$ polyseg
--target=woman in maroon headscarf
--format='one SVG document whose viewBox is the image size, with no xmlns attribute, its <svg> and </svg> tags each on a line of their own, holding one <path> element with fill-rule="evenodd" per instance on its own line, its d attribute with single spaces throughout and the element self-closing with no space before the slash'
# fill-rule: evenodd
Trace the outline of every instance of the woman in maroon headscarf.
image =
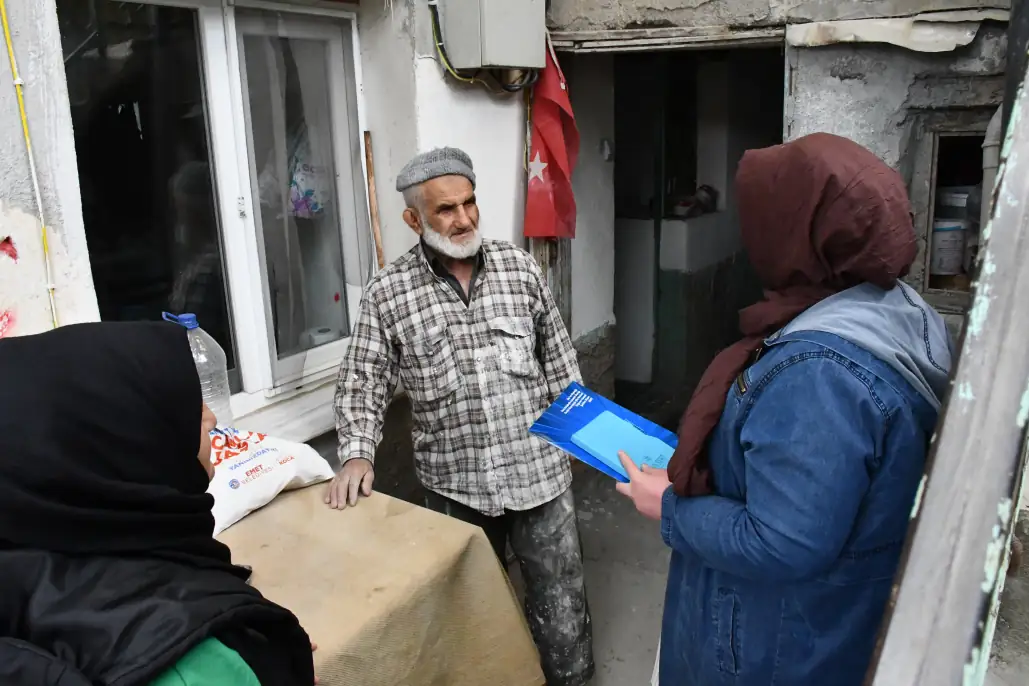
<svg viewBox="0 0 1029 686">
<path fill-rule="evenodd" d="M 660 679 L 663 686 L 792 686 L 857 686 L 863 680 L 905 539 L 907 524 L 951 365 L 950 341 L 942 318 L 901 280 L 917 255 L 907 193 L 901 177 L 870 152 L 845 138 L 817 133 L 780 146 L 747 152 L 736 175 L 743 243 L 765 290 L 763 300 L 741 312 L 742 340 L 720 353 L 707 369 L 680 424 L 679 443 L 667 473 L 636 470 L 628 456 L 622 456 L 633 482 L 620 488 L 643 514 L 660 521 L 663 538 L 672 550 L 662 632 Z"/>
</svg>

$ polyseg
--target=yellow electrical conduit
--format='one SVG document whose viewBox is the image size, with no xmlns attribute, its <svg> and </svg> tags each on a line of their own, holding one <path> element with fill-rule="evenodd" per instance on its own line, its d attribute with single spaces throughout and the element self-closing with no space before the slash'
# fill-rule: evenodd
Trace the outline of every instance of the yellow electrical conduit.
<svg viewBox="0 0 1029 686">
<path fill-rule="evenodd" d="M 0 0 L 0 18 L 2 22 L 4 37 L 11 68 L 12 77 L 16 92 L 19 112 L 38 214 L 41 231 L 42 246 L 44 256 L 46 285 L 48 293 L 53 327 L 58 328 L 58 319 L 55 302 L 55 288 L 53 280 L 46 225 L 44 218 L 43 204 L 34 157 L 24 100 L 23 84 L 18 71 L 10 29 L 5 0 Z"/>
</svg>

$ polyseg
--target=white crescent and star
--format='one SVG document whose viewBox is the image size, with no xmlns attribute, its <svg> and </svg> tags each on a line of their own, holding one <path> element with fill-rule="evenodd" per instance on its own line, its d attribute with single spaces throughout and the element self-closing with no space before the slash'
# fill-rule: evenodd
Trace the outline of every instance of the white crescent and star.
<svg viewBox="0 0 1029 686">
<path fill-rule="evenodd" d="M 538 151 L 534 158 L 529 163 L 529 183 L 531 183 L 534 178 L 538 178 L 541 182 L 545 181 L 543 174 L 544 169 L 548 166 L 548 163 L 542 162 L 540 158 L 540 154 Z"/>
</svg>

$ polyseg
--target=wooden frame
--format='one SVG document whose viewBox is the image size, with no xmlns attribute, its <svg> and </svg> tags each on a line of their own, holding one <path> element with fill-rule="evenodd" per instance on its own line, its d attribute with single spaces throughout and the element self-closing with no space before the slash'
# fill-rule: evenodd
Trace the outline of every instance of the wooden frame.
<svg viewBox="0 0 1029 686">
<path fill-rule="evenodd" d="M 1023 81 L 1005 139 L 991 220 L 983 230 L 980 269 L 952 390 L 945 406 L 913 513 L 906 549 L 880 639 L 865 682 L 872 686 L 981 685 L 986 673 L 999 602 L 1008 563 L 1008 551 L 1019 507 L 1029 414 L 1029 316 L 1023 297 L 1029 290 L 1029 156 L 1029 94 Z"/>
<path fill-rule="evenodd" d="M 914 287 L 940 312 L 946 314 L 963 314 L 968 311 L 972 301 L 971 293 L 929 288 L 929 267 L 935 199 L 938 144 L 940 136 L 955 135 L 983 135 L 996 108 L 976 108 L 964 110 L 943 110 L 927 111 L 914 115 L 911 131 L 911 142 L 913 149 L 909 190 L 918 245 L 918 254 L 907 281 Z"/>
<path fill-rule="evenodd" d="M 744 29 L 728 26 L 708 26 L 704 27 L 669 27 L 576 31 L 555 31 L 550 35 L 556 51 L 588 53 L 605 52 L 649 52 L 667 50 L 700 49 L 707 50 L 725 48 L 760 47 L 783 45 L 785 40 L 785 28 L 781 26 Z"/>
</svg>

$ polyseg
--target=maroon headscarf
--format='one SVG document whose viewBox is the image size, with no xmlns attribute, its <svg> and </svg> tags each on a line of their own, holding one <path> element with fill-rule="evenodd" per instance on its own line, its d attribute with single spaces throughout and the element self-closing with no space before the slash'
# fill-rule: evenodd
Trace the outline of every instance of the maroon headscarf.
<svg viewBox="0 0 1029 686">
<path fill-rule="evenodd" d="M 728 390 L 766 338 L 813 305 L 832 294 L 867 281 L 887 290 L 906 274 L 917 253 L 907 191 L 901 176 L 869 151 L 850 140 L 819 132 L 779 146 L 746 152 L 738 166 L 736 185 L 743 245 L 764 289 L 764 299 L 740 312 L 742 339 L 717 355 L 703 375 L 679 424 L 679 442 L 668 469 L 676 494 L 686 497 L 711 493 L 712 487 L 707 450 L 708 438 L 720 419 Z"/>
</svg>

